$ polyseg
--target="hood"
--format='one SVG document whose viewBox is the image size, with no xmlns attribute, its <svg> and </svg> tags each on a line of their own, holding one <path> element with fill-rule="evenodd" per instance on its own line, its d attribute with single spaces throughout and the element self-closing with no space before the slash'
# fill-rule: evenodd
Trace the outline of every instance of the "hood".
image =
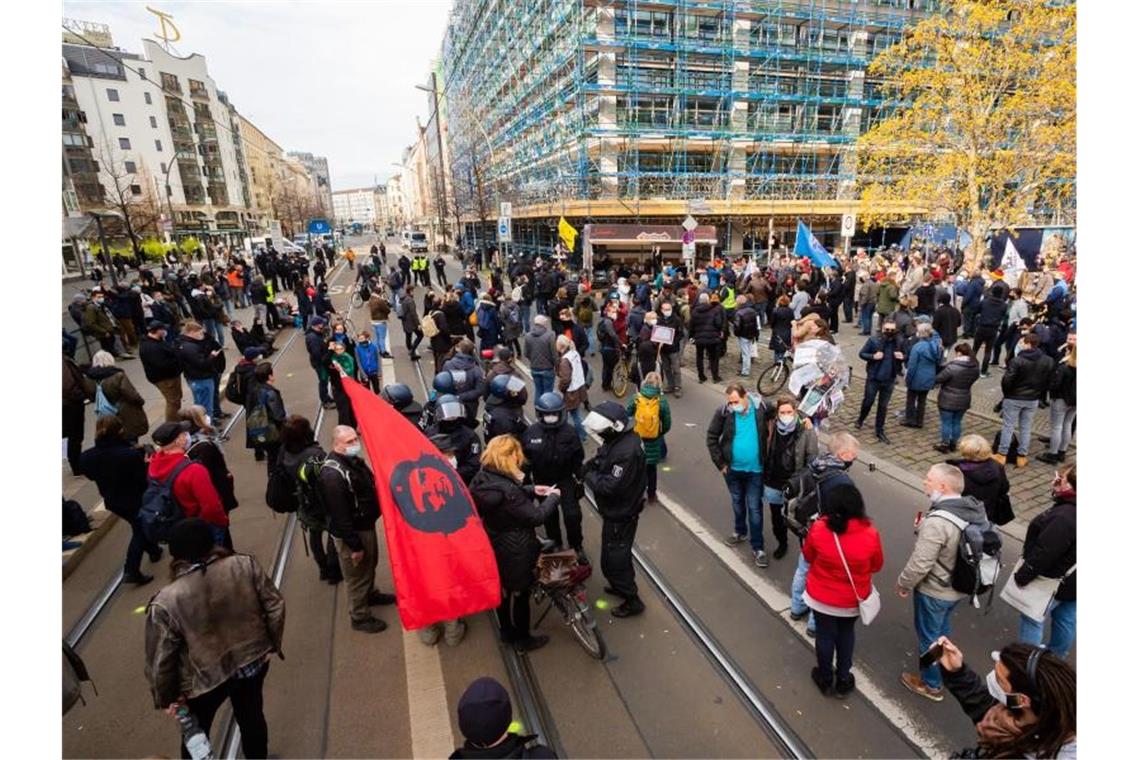
<svg viewBox="0 0 1140 760">
<path fill-rule="evenodd" d="M 1023 357 L 1031 361 L 1037 361 L 1044 353 L 1038 348 L 1032 348 L 1021 351 L 1018 355 L 1019 357 Z"/>
<path fill-rule="evenodd" d="M 172 452 L 157 451 L 152 457 L 148 469 L 148 477 L 159 479 L 163 479 L 169 476 L 177 464 L 186 458 L 186 453 L 180 450 Z"/>
<path fill-rule="evenodd" d="M 711 310 L 718 304 L 715 304 L 710 301 L 709 303 L 705 303 L 703 304 L 699 303 L 692 307 L 693 311 L 703 313 Z"/>
<path fill-rule="evenodd" d="M 944 498 L 935 505 L 932 505 L 932 509 L 937 508 L 951 513 L 963 520 L 970 523 L 984 523 L 988 519 L 982 502 L 972 496 L 960 496 L 958 497 Z"/>
<path fill-rule="evenodd" d="M 96 381 L 101 381 L 115 374 L 122 372 L 121 368 L 115 367 L 93 367 L 86 370 L 86 375 L 90 378 Z"/>
<path fill-rule="evenodd" d="M 326 452 L 315 441 L 311 441 L 306 444 L 298 451 L 291 451 L 283 448 L 282 453 L 282 462 L 285 467 L 293 472 L 306 460 L 313 456 L 324 456 Z"/>
<path fill-rule="evenodd" d="M 531 329 L 529 334 L 536 337 L 540 337 L 547 332 L 548 328 L 542 325 L 534 324 Z"/>
<path fill-rule="evenodd" d="M 472 368 L 476 365 L 476 360 L 473 355 L 462 353 L 456 353 L 448 363 L 453 365 L 452 369 L 453 368 L 464 370 L 468 370 Z M 462 366 L 455 367 L 454 365 L 460 365 Z"/>
<path fill-rule="evenodd" d="M 639 393 L 649 399 L 657 398 L 660 394 L 660 389 L 653 386 L 642 386 Z"/>
<path fill-rule="evenodd" d="M 1001 464 L 992 459 L 987 459 L 982 461 L 951 460 L 947 462 L 959 468 L 968 480 L 980 485 L 988 485 L 999 480 L 1002 470 Z"/>
<path fill-rule="evenodd" d="M 845 470 L 849 469 L 849 463 L 842 460 L 833 454 L 828 453 L 820 455 L 809 464 L 810 468 L 814 475 L 819 475 L 828 470 Z"/>
<path fill-rule="evenodd" d="M 961 357 L 956 357 L 950 361 L 954 363 L 961 364 L 967 366 L 978 366 L 978 361 L 972 356 L 965 356 Z"/>
</svg>

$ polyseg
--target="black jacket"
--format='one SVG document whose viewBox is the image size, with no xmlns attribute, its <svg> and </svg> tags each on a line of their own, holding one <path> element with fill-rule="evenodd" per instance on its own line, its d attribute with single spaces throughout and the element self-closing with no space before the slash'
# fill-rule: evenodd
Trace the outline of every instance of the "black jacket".
<svg viewBox="0 0 1140 760">
<path fill-rule="evenodd" d="M 706 432 L 706 445 L 714 466 L 719 470 L 725 466 L 731 466 L 733 441 L 735 436 L 736 414 L 726 404 L 722 404 L 714 413 Z M 749 403 L 755 410 L 755 418 L 759 447 L 759 459 L 761 463 L 768 458 L 766 419 L 770 414 L 769 405 L 758 396 L 749 394 Z"/>
<path fill-rule="evenodd" d="M 193 435 L 190 449 L 186 452 L 188 458 L 201 464 L 206 468 L 210 476 L 212 484 L 220 497 L 224 510 L 228 513 L 239 505 L 235 492 L 234 480 L 226 462 L 221 448 L 214 442 L 199 435 Z"/>
<path fill-rule="evenodd" d="M 662 326 L 674 328 L 674 338 L 672 343 L 663 345 L 661 351 L 662 355 L 666 355 L 674 353 L 679 350 L 682 345 L 686 334 L 682 321 L 675 310 L 667 317 L 658 312 L 659 316 L 658 324 Z"/>
<path fill-rule="evenodd" d="M 220 353 L 215 357 L 210 356 L 211 352 L 220 348 L 214 339 L 208 335 L 201 339 L 196 340 L 183 335 L 176 341 L 176 349 L 179 362 L 183 373 L 187 380 L 212 379 L 224 369 L 224 354 Z M 217 360 L 221 358 L 221 370 Z"/>
<path fill-rule="evenodd" d="M 1001 383 L 1002 392 L 1005 398 L 1017 400 L 1038 400 L 1043 398 L 1051 383 L 1053 371 L 1053 361 L 1039 349 L 1029 349 L 1017 354 L 1007 365 Z"/>
<path fill-rule="evenodd" d="M 1000 327 L 1005 318 L 1009 306 L 1004 299 L 990 293 L 982 302 L 976 323 L 977 327 L 996 330 Z"/>
<path fill-rule="evenodd" d="M 980 371 L 978 361 L 972 357 L 968 356 L 963 358 L 958 357 L 943 366 L 934 379 L 935 384 L 941 386 L 937 400 L 939 409 L 947 411 L 965 411 L 970 408 L 972 399 L 971 392 L 971 387 L 980 378 Z"/>
<path fill-rule="evenodd" d="M 784 351 L 790 351 L 792 342 L 792 324 L 795 318 L 793 310 L 787 306 L 777 306 L 772 312 L 770 328 L 772 333 L 768 347 L 775 351 L 780 349 L 778 338 L 783 342 Z"/>
<path fill-rule="evenodd" d="M 423 434 L 428 438 L 441 433 L 448 436 L 457 460 L 456 468 L 465 484 L 470 484 L 480 468 L 480 458 L 483 448 L 475 431 L 468 425 L 463 420 L 455 422 L 437 422 L 426 429 Z"/>
<path fill-rule="evenodd" d="M 568 420 L 561 425 L 553 428 L 544 426 L 540 421 L 530 425 L 523 434 L 522 439 L 524 453 L 531 467 L 532 478 L 536 484 L 551 485 L 561 482 L 572 475 L 580 472 L 584 459 L 584 449 L 573 425 Z"/>
<path fill-rule="evenodd" d="M 736 336 L 751 340 L 755 340 L 759 335 L 759 329 L 757 321 L 757 313 L 755 308 L 750 303 L 737 307 L 734 317 L 734 333 Z"/>
<path fill-rule="evenodd" d="M 347 546 L 354 551 L 362 551 L 364 547 L 358 535 L 358 531 L 372 530 L 380 516 L 379 504 L 373 474 L 361 458 L 342 455 L 336 452 L 331 452 L 321 468 L 318 478 L 318 493 L 329 519 L 329 532 L 335 537 L 342 539 Z"/>
<path fill-rule="evenodd" d="M 721 305 L 709 302 L 704 304 L 698 303 L 691 309 L 690 326 L 690 334 L 697 345 L 710 345 L 719 343 L 725 322 L 725 311 Z"/>
<path fill-rule="evenodd" d="M 1071 500 L 1057 500 L 1052 507 L 1034 518 L 1027 530 L 1023 553 L 1023 564 L 1014 577 L 1018 585 L 1025 585 L 1038 576 L 1053 578 L 1062 577 L 1069 568 L 1077 563 L 1077 526 L 1076 503 Z M 1075 601 L 1077 588 L 1075 570 L 1061 585 L 1055 598 L 1060 601 Z"/>
<path fill-rule="evenodd" d="M 527 427 L 524 417 L 522 408 L 518 406 L 511 406 L 501 403 L 492 404 L 488 402 L 484 408 L 483 420 L 484 426 L 483 432 L 485 441 L 489 443 L 491 439 L 498 435 L 511 435 L 520 440 Z"/>
<path fill-rule="evenodd" d="M 860 358 L 866 362 L 866 376 L 868 380 L 893 383 L 896 376 L 902 373 L 904 361 L 894 358 L 894 352 L 905 352 L 902 336 L 898 334 L 889 338 L 881 334 L 869 338 L 859 353 Z M 874 353 L 883 352 L 883 359 L 873 359 Z"/>
<path fill-rule="evenodd" d="M 545 759 L 558 757 L 549 748 L 541 744 L 532 744 L 537 737 L 536 735 L 521 736 L 511 732 L 503 742 L 492 747 L 481 748 L 476 746 L 467 741 L 462 747 L 457 749 L 450 755 L 451 759 L 489 760 L 503 758 L 524 758 Z"/>
<path fill-rule="evenodd" d="M 941 336 L 943 347 L 952 348 L 958 338 L 958 330 L 962 323 L 962 317 L 958 309 L 949 304 L 943 304 L 935 309 L 932 318 L 932 328 Z"/>
<path fill-rule="evenodd" d="M 79 473 L 95 482 L 108 510 L 129 522 L 136 517 L 141 505 L 142 497 L 147 485 L 147 467 L 142 450 L 121 439 L 104 439 L 97 440 L 94 446 L 82 453 L 79 462 Z"/>
<path fill-rule="evenodd" d="M 989 521 L 1002 525 L 1014 519 L 1009 498 L 1010 485 L 1004 468 L 992 458 L 978 462 L 963 460 L 948 460 L 948 463 L 958 468 L 963 474 L 965 483 L 962 495 L 974 497 L 983 503 Z"/>
<path fill-rule="evenodd" d="M 177 352 L 173 344 L 163 340 L 155 340 L 148 335 L 141 338 L 139 349 L 139 357 L 142 363 L 147 381 L 154 383 L 178 377 L 182 374 L 182 370 Z"/>
<path fill-rule="evenodd" d="M 643 508 L 647 476 L 645 456 L 640 437 L 630 429 L 608 440 L 598 449 L 596 456 L 585 464 L 585 482 L 593 492 L 603 519 L 616 522 L 628 521 L 637 516 Z"/>
<path fill-rule="evenodd" d="M 1050 387 L 1050 398 L 1064 400 L 1067 406 L 1071 408 L 1075 407 L 1077 402 L 1077 393 L 1076 388 L 1077 372 L 1076 367 L 1072 367 L 1064 360 L 1058 362 L 1053 372 Z"/>
<path fill-rule="evenodd" d="M 540 544 L 534 530 L 554 513 L 559 502 L 558 495 L 549 495 L 535 508 L 533 487 L 521 485 L 509 477 L 487 469 L 482 469 L 472 479 L 469 489 L 495 553 L 502 589 L 518 592 L 528 591 L 533 582 L 535 565 L 539 554 Z"/>
<path fill-rule="evenodd" d="M 935 311 L 937 288 L 933 283 L 920 285 L 916 290 L 914 294 L 917 300 L 915 312 L 919 314 L 932 315 Z"/>
<path fill-rule="evenodd" d="M 315 369 L 319 369 L 327 364 L 327 341 L 321 332 L 310 329 L 305 334 L 305 345 L 309 358 L 310 366 Z"/>
</svg>

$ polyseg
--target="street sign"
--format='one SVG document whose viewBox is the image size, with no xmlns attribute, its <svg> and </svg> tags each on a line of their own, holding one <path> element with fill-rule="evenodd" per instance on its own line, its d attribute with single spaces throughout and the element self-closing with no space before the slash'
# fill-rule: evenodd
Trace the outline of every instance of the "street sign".
<svg viewBox="0 0 1140 760">
<path fill-rule="evenodd" d="M 281 250 L 284 246 L 283 245 L 282 226 L 280 220 L 270 220 L 269 223 L 270 237 L 275 249 Z"/>
<path fill-rule="evenodd" d="M 691 260 L 695 258 L 695 242 L 688 243 L 683 243 L 682 248 L 682 253 L 684 259 Z"/>
<path fill-rule="evenodd" d="M 698 224 L 694 217 L 690 213 L 686 218 L 681 225 L 685 230 L 690 231 L 695 230 Z"/>
<path fill-rule="evenodd" d="M 692 230 L 685 230 L 682 235 L 682 244 L 691 244 L 695 243 L 695 232 Z"/>
<path fill-rule="evenodd" d="M 855 234 L 856 226 L 856 215 L 849 213 L 842 215 L 841 230 L 841 235 L 844 237 L 851 237 Z"/>
<path fill-rule="evenodd" d="M 706 214 L 711 213 L 711 207 L 706 199 L 700 198 L 702 199 L 693 199 L 688 202 L 690 212 Z"/>
<path fill-rule="evenodd" d="M 321 235 L 331 233 L 331 227 L 327 220 L 321 219 L 314 219 L 309 222 L 308 227 L 308 233 L 314 235 Z"/>
<path fill-rule="evenodd" d="M 504 217 L 509 219 L 512 215 L 512 206 L 511 202 L 507 202 L 503 201 L 505 202 L 500 202 L 500 217 Z"/>
<path fill-rule="evenodd" d="M 511 242 L 511 226 L 509 217 L 499 217 L 497 230 L 498 234 L 498 241 L 501 243 L 507 243 Z"/>
</svg>

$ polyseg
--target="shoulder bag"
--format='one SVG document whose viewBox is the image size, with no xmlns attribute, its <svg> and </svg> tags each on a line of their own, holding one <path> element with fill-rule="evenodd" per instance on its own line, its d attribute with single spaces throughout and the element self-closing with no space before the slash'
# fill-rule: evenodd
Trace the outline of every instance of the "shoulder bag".
<svg viewBox="0 0 1140 760">
<path fill-rule="evenodd" d="M 1019 559 L 1000 594 L 1000 598 L 1005 601 L 1025 616 L 1039 622 L 1043 622 L 1050 604 L 1053 600 L 1062 582 L 1076 570 L 1076 564 L 1069 568 L 1061 578 L 1053 578 L 1038 576 L 1024 586 L 1019 586 L 1014 579 L 1018 569 L 1023 565 L 1024 559 Z"/>
<path fill-rule="evenodd" d="M 858 603 L 859 616 L 863 624 L 869 626 L 881 610 L 881 597 L 872 582 L 871 590 L 866 599 L 860 599 L 848 566 L 837 534 L 833 532 L 833 536 L 841 560 Z"/>
</svg>

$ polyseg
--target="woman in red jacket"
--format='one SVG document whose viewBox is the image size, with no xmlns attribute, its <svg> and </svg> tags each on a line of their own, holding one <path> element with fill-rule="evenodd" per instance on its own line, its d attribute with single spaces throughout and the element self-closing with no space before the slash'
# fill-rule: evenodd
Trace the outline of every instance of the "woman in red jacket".
<svg viewBox="0 0 1140 760">
<path fill-rule="evenodd" d="M 859 614 L 858 601 L 869 597 L 872 587 L 871 576 L 883 568 L 883 556 L 879 533 L 866 515 L 862 496 L 854 485 L 843 483 L 828 491 L 827 513 L 812 525 L 803 546 L 803 556 L 810 565 L 806 581 L 805 604 L 814 611 L 816 623 L 815 645 L 817 664 L 810 675 L 823 694 L 833 693 L 843 699 L 854 689 L 855 680 L 851 672 L 855 639 L 855 624 Z"/>
</svg>

